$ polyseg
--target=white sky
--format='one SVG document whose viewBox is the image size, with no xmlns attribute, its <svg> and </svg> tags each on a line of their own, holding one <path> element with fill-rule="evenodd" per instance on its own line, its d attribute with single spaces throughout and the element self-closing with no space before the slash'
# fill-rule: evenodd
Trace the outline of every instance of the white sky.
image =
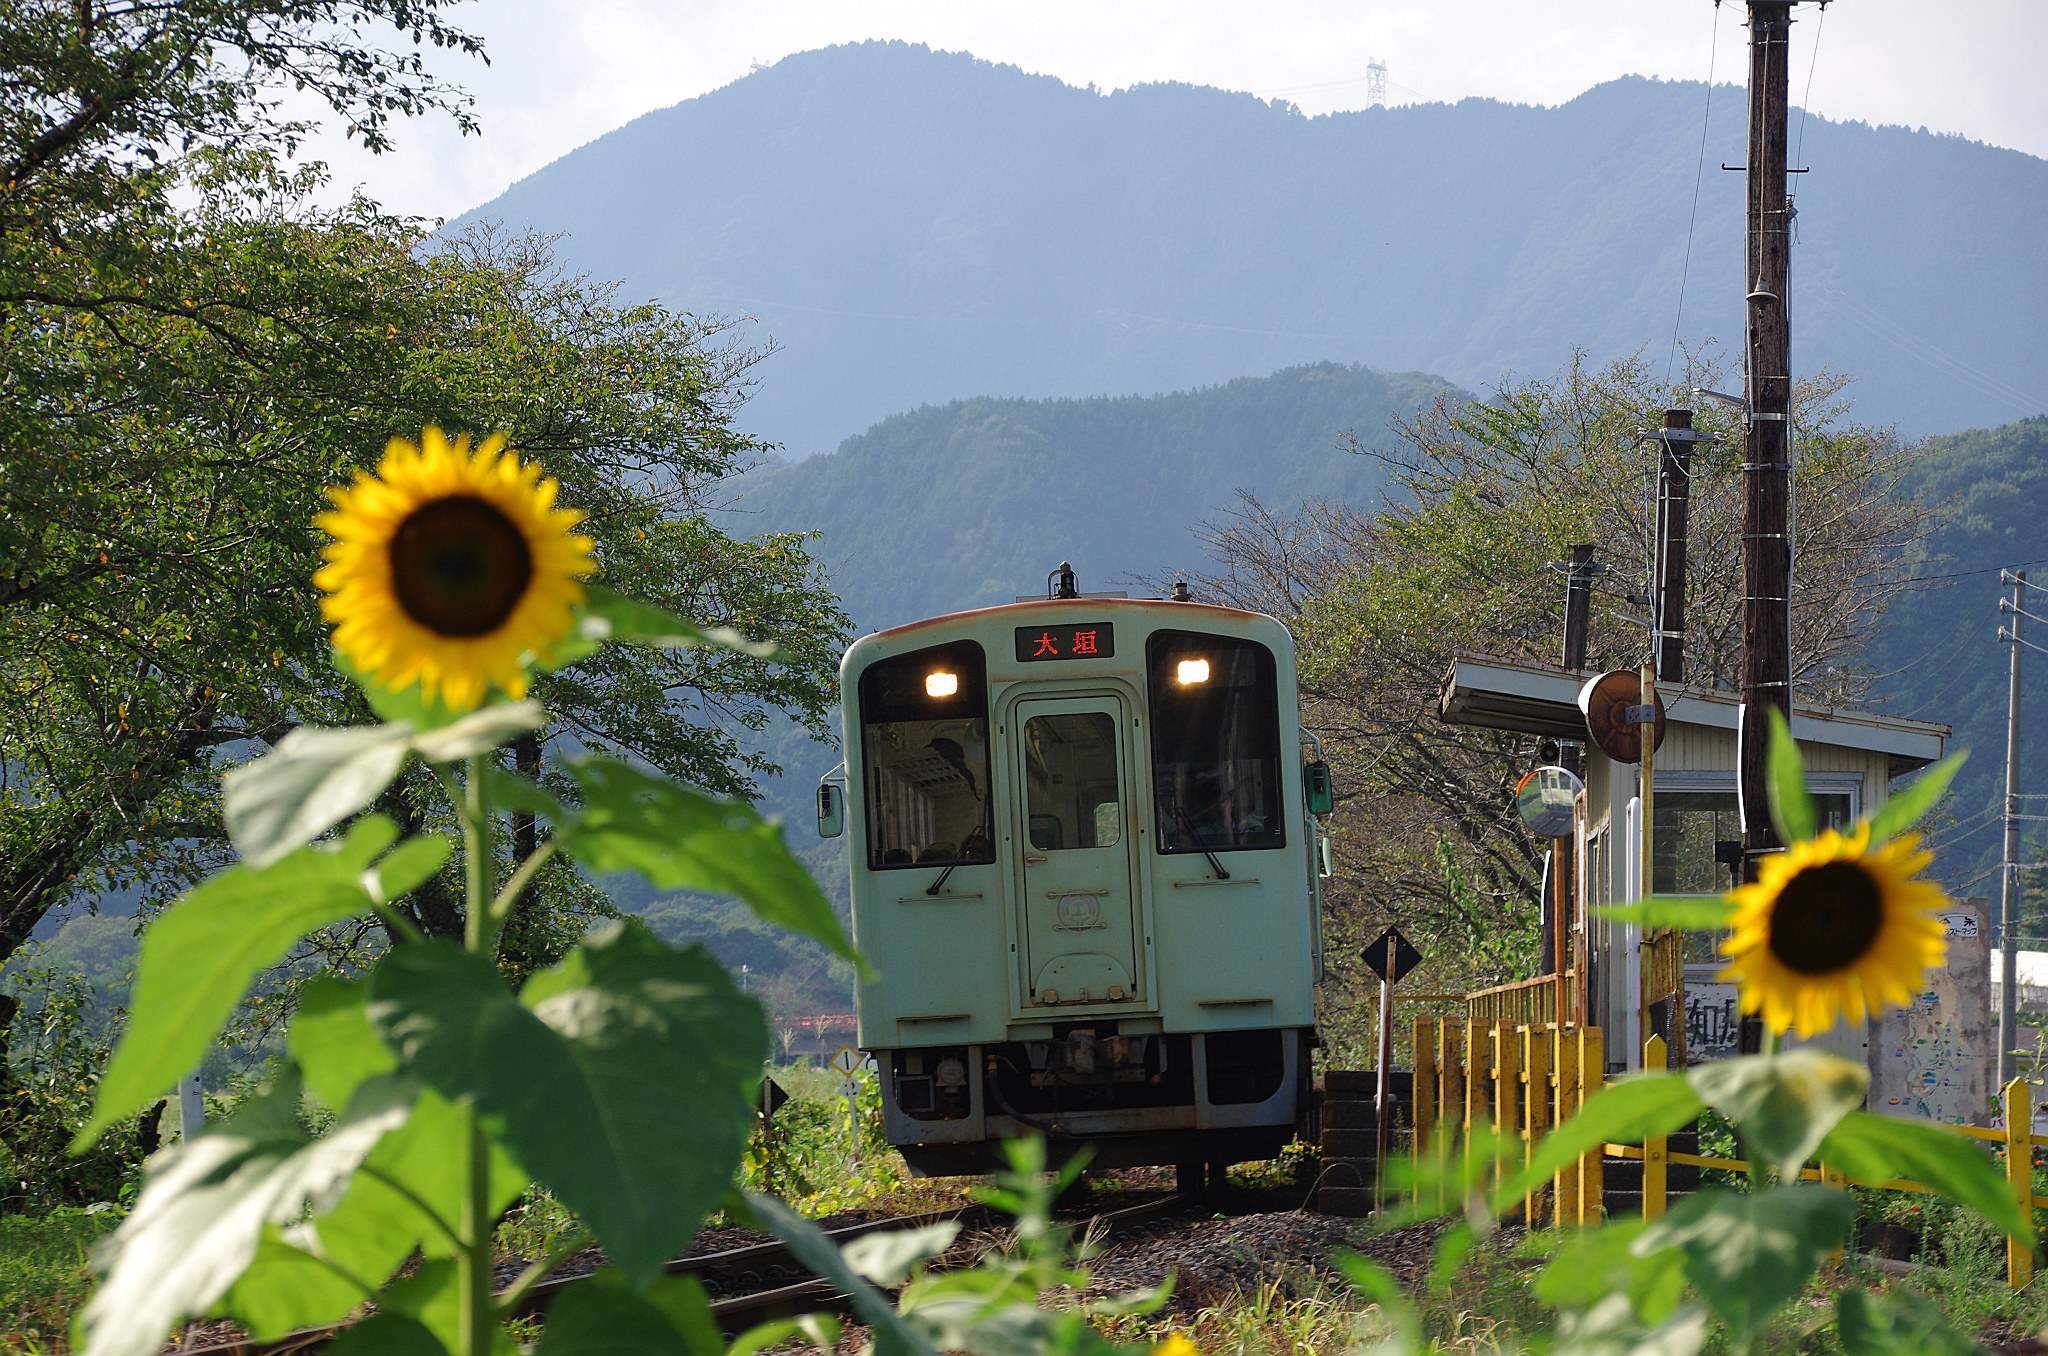
<svg viewBox="0 0 2048 1356">
<path fill-rule="evenodd" d="M 390 209 L 446 218 L 488 200 L 516 180 L 632 118 L 718 88 L 790 53 L 867 38 L 901 38 L 1106 88 L 1171 79 L 1289 98 L 1310 114 L 1364 106 L 1367 60 L 1387 62 L 1392 103 L 1482 97 L 1554 105 L 1616 75 L 1704 79 L 1716 30 L 1715 80 L 1741 82 L 1747 65 L 1739 0 L 1548 0 L 1266 0 L 1258 5 L 1197 0 L 547 0 L 472 0 L 449 16 L 487 39 L 492 65 L 446 59 L 439 68 L 474 93 L 483 135 L 463 140 L 441 118 L 398 127 L 398 151 L 372 158 L 330 137 L 313 147 L 334 169 L 337 190 L 359 185 Z M 1824 15 L 1810 2 L 1795 9 L 1793 100 L 1831 118 L 1922 126 L 2048 157 L 2048 2 L 2040 0 L 1833 0 Z"/>
</svg>

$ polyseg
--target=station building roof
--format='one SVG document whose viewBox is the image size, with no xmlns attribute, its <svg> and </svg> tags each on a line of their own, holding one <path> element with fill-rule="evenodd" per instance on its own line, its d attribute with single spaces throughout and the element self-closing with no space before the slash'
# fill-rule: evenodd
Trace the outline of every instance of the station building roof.
<svg viewBox="0 0 2048 1356">
<path fill-rule="evenodd" d="M 1580 688 L 1600 671 L 1574 671 L 1475 654 L 1456 654 L 1439 688 L 1437 714 L 1444 722 L 1583 741 L 1590 737 L 1577 701 Z M 1791 725 L 1796 740 L 1885 755 L 1892 778 L 1939 761 L 1950 726 L 1852 709 L 1794 706 Z M 1741 698 L 1731 692 L 1662 684 L 1657 688 L 1669 721 L 1736 732 Z"/>
</svg>

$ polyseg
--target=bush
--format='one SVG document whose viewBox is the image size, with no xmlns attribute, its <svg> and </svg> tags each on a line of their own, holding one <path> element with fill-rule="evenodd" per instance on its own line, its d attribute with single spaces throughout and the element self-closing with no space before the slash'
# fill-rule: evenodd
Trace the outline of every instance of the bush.
<svg viewBox="0 0 2048 1356">
<path fill-rule="evenodd" d="M 108 1022 L 99 1023 L 95 987 L 83 977 L 67 970 L 31 965 L 10 976 L 8 997 L 18 1005 L 5 1031 L 6 1064 L 0 1067 L 0 1211 L 42 1210 L 120 1200 L 138 1183 L 142 1161 L 155 1147 L 163 1103 L 111 1129 L 83 1156 L 69 1157 L 67 1147 L 90 1115 L 92 1100 L 120 1024 L 118 1010 Z"/>
</svg>

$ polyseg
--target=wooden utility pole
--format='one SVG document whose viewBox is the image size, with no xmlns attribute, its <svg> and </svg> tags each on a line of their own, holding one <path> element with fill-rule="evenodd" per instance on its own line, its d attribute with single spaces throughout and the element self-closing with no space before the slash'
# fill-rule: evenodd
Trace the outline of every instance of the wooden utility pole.
<svg viewBox="0 0 2048 1356">
<path fill-rule="evenodd" d="M 1675 684 L 1684 682 L 1685 610 L 1689 497 L 1693 444 L 1711 439 L 1693 428 L 1693 410 L 1666 409 L 1660 429 L 1650 435 L 1659 445 L 1653 601 L 1658 645 L 1654 661 L 1658 681 Z"/>
<path fill-rule="evenodd" d="M 1792 0 L 1751 0 L 1747 179 L 1745 504 L 1742 549 L 1744 584 L 1742 690 L 1739 769 L 1745 852 L 1745 879 L 1755 880 L 1759 854 L 1780 849 L 1768 815 L 1767 760 L 1771 706 L 1791 719 L 1789 598 L 1792 545 L 1788 532 L 1791 485 L 1790 408 L 1790 336 L 1786 304 L 1792 211 L 1786 187 L 1789 32 Z"/>
<path fill-rule="evenodd" d="M 2019 853 L 2020 825 L 2018 785 L 2021 723 L 2022 661 L 2026 571 L 2001 572 L 2001 582 L 2009 584 L 2014 592 L 2009 604 L 2001 599 L 2001 610 L 2012 611 L 2011 630 L 2000 627 L 1999 639 L 2011 646 L 2008 721 L 2005 768 L 2006 782 L 2002 867 L 2000 947 L 2001 989 L 1998 1029 L 1999 1044 L 1998 1067 L 1999 1086 L 2003 1087 L 2015 1078 L 2018 937 L 2020 925 Z"/>
</svg>

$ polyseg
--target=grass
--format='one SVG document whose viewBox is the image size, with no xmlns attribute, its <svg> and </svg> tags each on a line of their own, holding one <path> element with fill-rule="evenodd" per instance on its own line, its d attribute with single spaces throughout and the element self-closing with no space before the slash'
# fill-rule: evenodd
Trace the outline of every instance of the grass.
<svg viewBox="0 0 2048 1356">
<path fill-rule="evenodd" d="M 118 1223 L 119 1214 L 111 1210 L 94 1213 L 75 1208 L 63 1208 L 44 1214 L 0 1215 L 0 1352 L 53 1353 L 69 1351 L 68 1330 L 72 1313 L 84 1303 L 92 1288 L 88 1262 L 91 1246 Z"/>
</svg>

